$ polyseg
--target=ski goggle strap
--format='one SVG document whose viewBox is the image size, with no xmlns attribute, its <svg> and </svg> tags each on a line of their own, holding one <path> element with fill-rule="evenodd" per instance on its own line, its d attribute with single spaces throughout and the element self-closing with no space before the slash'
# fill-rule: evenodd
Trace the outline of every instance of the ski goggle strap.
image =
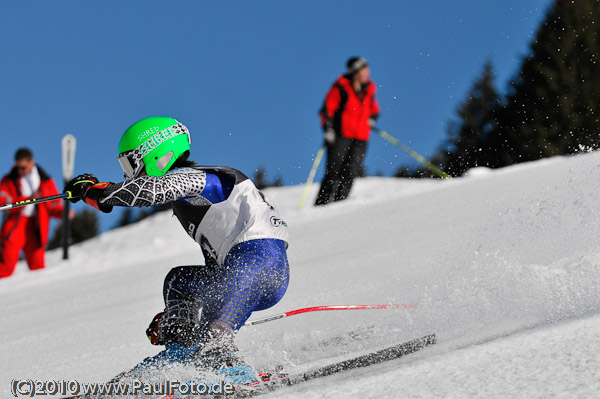
<svg viewBox="0 0 600 399">
<path fill-rule="evenodd" d="M 131 151 L 119 154 L 117 159 L 122 168 L 126 178 L 133 178 L 138 176 L 144 166 L 143 158 L 164 142 L 173 138 L 181 134 L 186 134 L 189 142 L 191 142 L 188 129 L 183 124 L 179 123 L 168 127 L 156 133 L 150 137 L 139 146 Z"/>
</svg>

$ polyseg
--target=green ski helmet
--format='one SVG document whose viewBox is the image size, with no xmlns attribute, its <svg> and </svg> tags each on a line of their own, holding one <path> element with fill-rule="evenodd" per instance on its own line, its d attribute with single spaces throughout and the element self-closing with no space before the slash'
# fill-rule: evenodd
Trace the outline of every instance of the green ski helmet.
<svg viewBox="0 0 600 399">
<path fill-rule="evenodd" d="M 145 167 L 146 174 L 152 176 L 161 176 L 165 174 L 177 159 L 183 156 L 188 157 L 191 141 L 188 129 L 176 120 L 169 117 L 148 117 L 133 124 L 123 133 L 118 146 L 118 160 L 125 174 L 125 178 L 129 179 L 137 177 Z"/>
</svg>

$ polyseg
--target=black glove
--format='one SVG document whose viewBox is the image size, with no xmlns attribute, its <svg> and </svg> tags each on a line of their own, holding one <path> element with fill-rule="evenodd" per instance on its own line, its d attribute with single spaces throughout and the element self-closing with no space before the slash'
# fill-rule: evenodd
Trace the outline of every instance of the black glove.
<svg viewBox="0 0 600 399">
<path fill-rule="evenodd" d="M 70 193 L 68 198 L 70 202 L 75 203 L 82 199 L 84 199 L 89 188 L 94 185 L 99 183 L 99 180 L 92 174 L 83 174 L 74 178 L 69 182 L 65 186 L 63 192 L 66 193 Z"/>
</svg>

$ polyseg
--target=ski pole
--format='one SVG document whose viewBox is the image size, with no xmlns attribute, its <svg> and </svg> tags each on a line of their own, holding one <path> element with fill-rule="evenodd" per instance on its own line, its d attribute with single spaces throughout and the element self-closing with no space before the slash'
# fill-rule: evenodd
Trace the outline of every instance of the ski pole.
<svg viewBox="0 0 600 399">
<path fill-rule="evenodd" d="M 39 198 L 33 198 L 26 200 L 20 201 L 10 204 L 0 206 L 0 211 L 2 211 L 34 204 L 51 201 L 61 199 L 69 199 L 73 198 L 71 192 L 67 191 L 67 192 L 51 196 Z"/>
<path fill-rule="evenodd" d="M 295 315 L 305 313 L 319 311 L 342 310 L 353 310 L 376 309 L 402 308 L 413 307 L 411 304 L 384 304 L 380 305 L 332 305 L 318 306 L 299 309 L 267 317 L 246 322 L 243 326 L 248 326 L 265 323 L 271 321 L 276 320 Z"/>
<path fill-rule="evenodd" d="M 301 210 L 308 195 L 309 190 L 319 165 L 325 149 L 323 145 L 318 151 L 308 178 L 300 201 L 298 209 Z"/>
<path fill-rule="evenodd" d="M 399 147 L 405 151 L 415 159 L 431 170 L 433 172 L 442 178 L 451 178 L 451 176 L 444 172 L 428 161 L 424 157 L 417 153 L 413 150 L 385 131 L 377 127 L 371 128 L 376 131 L 379 135 L 391 143 Z"/>
</svg>

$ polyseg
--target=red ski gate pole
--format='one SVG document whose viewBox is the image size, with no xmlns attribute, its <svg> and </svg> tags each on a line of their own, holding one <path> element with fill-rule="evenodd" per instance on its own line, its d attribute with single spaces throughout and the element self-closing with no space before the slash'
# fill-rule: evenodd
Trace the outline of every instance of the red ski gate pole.
<svg viewBox="0 0 600 399">
<path fill-rule="evenodd" d="M 378 309 L 403 308 L 414 307 L 410 304 L 382 304 L 380 305 L 332 305 L 318 306 L 299 309 L 267 317 L 246 322 L 243 326 L 248 326 L 265 323 L 271 321 L 295 315 L 304 313 L 320 311 L 343 310 L 355 310 Z"/>
</svg>

